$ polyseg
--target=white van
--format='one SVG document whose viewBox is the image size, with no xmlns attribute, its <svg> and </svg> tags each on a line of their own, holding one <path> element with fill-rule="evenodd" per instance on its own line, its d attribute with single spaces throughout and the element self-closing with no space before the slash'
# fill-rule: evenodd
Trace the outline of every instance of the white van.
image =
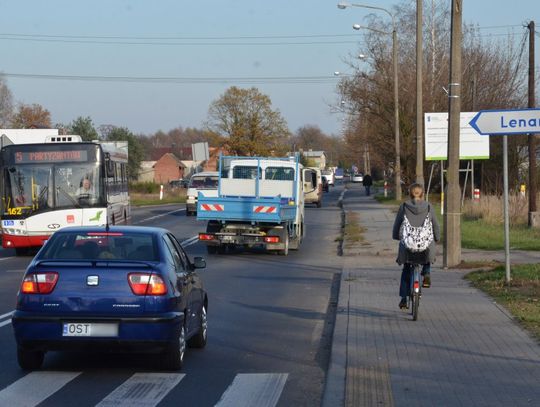
<svg viewBox="0 0 540 407">
<path fill-rule="evenodd" d="M 205 190 L 207 196 L 217 196 L 219 173 L 216 171 L 205 171 L 193 174 L 188 184 L 186 206 L 186 216 L 195 215 L 197 212 L 198 190 Z M 215 195 L 211 191 L 215 191 Z"/>
<path fill-rule="evenodd" d="M 303 169 L 304 198 L 305 204 L 314 203 L 318 209 L 322 206 L 323 189 L 322 180 L 322 174 L 320 168 L 308 167 Z"/>
</svg>

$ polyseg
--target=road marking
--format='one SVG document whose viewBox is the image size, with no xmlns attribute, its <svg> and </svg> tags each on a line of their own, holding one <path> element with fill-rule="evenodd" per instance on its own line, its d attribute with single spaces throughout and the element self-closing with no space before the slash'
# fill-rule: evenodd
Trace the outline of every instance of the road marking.
<svg viewBox="0 0 540 407">
<path fill-rule="evenodd" d="M 238 374 L 232 383 L 225 392 L 220 400 L 215 407 L 249 407 L 253 406 L 262 407 L 274 407 L 277 403 L 287 380 L 288 374 Z"/>
<path fill-rule="evenodd" d="M 162 217 L 167 216 L 174 213 L 178 212 L 185 211 L 185 209 L 178 209 L 176 210 L 157 215 L 147 218 L 141 220 L 137 222 L 132 222 L 133 225 L 138 224 L 146 222 Z"/>
<path fill-rule="evenodd" d="M 198 235 L 187 239 L 181 242 L 182 247 L 187 247 L 192 245 L 198 242 L 199 240 L 199 239 Z"/>
<path fill-rule="evenodd" d="M 184 378 L 185 374 L 149 373 L 136 373 L 112 392 L 95 407 L 120 407 L 124 406 L 129 407 L 135 406 L 140 407 L 150 407 L 155 406 Z"/>
<path fill-rule="evenodd" d="M 0 261 L 8 260 L 9 259 L 16 258 L 16 256 L 12 256 L 8 257 L 0 258 Z"/>
<path fill-rule="evenodd" d="M 7 313 L 6 314 L 0 315 L 0 319 L 5 319 L 3 318 L 9 317 L 15 312 L 13 311 Z"/>
<path fill-rule="evenodd" d="M 27 270 L 25 269 L 19 269 L 17 270 L 7 270 L 4 272 L 9 273 L 23 273 Z"/>
<path fill-rule="evenodd" d="M 11 319 L 9 319 L 0 323 L 0 327 L 6 326 L 7 325 L 11 323 Z"/>
<path fill-rule="evenodd" d="M 0 392 L 0 406 L 21 406 L 30 407 L 35 406 L 42 402 L 82 373 L 80 372 L 67 372 L 48 371 L 44 372 L 32 372 L 8 386 Z"/>
</svg>

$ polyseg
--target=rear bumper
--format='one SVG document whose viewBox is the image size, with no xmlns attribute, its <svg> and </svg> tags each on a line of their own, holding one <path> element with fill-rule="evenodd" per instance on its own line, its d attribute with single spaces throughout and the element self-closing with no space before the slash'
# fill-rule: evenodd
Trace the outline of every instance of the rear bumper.
<svg viewBox="0 0 540 407">
<path fill-rule="evenodd" d="M 44 316 L 25 313 L 17 310 L 11 319 L 17 344 L 26 349 L 37 349 L 45 351 L 52 350 L 75 350 L 93 347 L 100 349 L 119 349 L 149 351 L 165 347 L 174 340 L 177 333 L 183 323 L 184 317 L 182 313 L 169 313 L 157 316 L 116 318 L 88 318 L 61 316 Z M 65 322 L 76 323 L 105 323 L 118 324 L 118 335 L 113 337 L 82 337 L 62 336 L 63 326 Z"/>
<path fill-rule="evenodd" d="M 38 247 L 42 246 L 48 240 L 52 234 L 47 234 L 31 236 L 11 235 L 12 234 L 3 233 L 2 238 L 2 248 L 17 248 L 34 247 Z"/>
</svg>

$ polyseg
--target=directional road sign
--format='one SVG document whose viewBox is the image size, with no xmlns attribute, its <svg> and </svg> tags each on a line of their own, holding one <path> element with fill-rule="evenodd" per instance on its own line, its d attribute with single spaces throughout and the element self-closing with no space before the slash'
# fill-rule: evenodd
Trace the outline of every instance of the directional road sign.
<svg viewBox="0 0 540 407">
<path fill-rule="evenodd" d="M 485 110 L 481 111 L 470 121 L 470 125 L 481 135 L 512 135 L 532 133 L 540 133 L 540 109 L 534 109 L 499 110 Z"/>
</svg>

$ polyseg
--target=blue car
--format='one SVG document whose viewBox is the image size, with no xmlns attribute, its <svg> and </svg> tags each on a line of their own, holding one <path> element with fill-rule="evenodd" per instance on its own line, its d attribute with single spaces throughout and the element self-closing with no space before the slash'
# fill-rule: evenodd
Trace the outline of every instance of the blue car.
<svg viewBox="0 0 540 407">
<path fill-rule="evenodd" d="M 56 232 L 38 253 L 26 270 L 17 298 L 17 304 L 12 320 L 17 346 L 18 363 L 23 370 L 40 369 L 47 351 L 95 349 L 144 352 L 152 351 L 158 354 L 157 360 L 161 369 L 177 370 L 182 367 L 186 346 L 201 348 L 206 346 L 208 298 L 196 271 L 206 266 L 203 258 L 195 257 L 192 263 L 174 236 L 165 229 L 144 227 L 123 226 L 119 227 L 69 227 Z"/>
</svg>

